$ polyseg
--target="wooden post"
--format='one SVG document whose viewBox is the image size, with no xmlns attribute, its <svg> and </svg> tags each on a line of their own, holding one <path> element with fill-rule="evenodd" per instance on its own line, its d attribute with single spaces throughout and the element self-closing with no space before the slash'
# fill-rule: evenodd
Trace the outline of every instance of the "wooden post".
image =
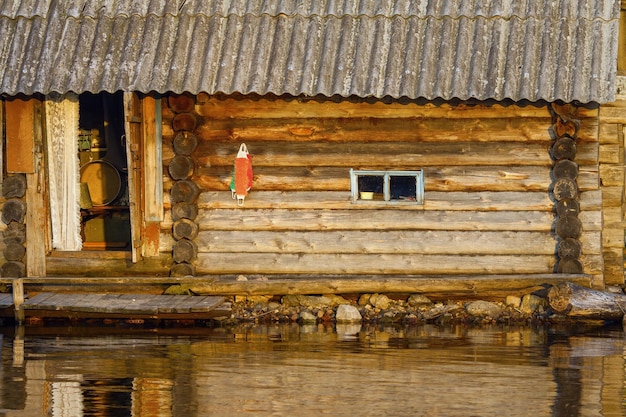
<svg viewBox="0 0 626 417">
<path fill-rule="evenodd" d="M 24 300 L 24 295 L 23 278 L 17 278 L 13 280 L 12 287 L 13 299 L 15 311 L 15 319 L 18 324 L 23 323 L 25 318 L 24 311 L 22 307 Z"/>
</svg>

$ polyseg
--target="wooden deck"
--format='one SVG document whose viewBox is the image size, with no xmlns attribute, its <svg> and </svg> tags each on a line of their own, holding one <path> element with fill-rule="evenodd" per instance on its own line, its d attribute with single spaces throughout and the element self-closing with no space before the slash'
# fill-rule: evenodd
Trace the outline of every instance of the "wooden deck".
<svg viewBox="0 0 626 417">
<path fill-rule="evenodd" d="M 20 309 L 24 317 L 92 318 L 175 319 L 207 319 L 230 316 L 231 304 L 224 302 L 224 297 L 218 296 L 166 295 L 142 294 L 77 293 L 61 293 L 43 292 L 24 300 Z M 12 316 L 16 310 L 12 294 L 0 294 L 0 311 L 4 311 L 4 316 Z"/>
<path fill-rule="evenodd" d="M 421 293 L 435 300 L 459 298 L 503 299 L 506 295 L 523 295 L 562 282 L 570 282 L 593 288 L 591 276 L 582 274 L 518 274 L 514 275 L 435 276 L 372 276 L 366 277 L 328 276 L 320 277 L 250 276 L 245 279 L 238 277 L 50 277 L 0 278 L 0 283 L 12 286 L 12 294 L 0 294 L 0 315 L 7 317 L 14 314 L 19 323 L 27 317 L 104 318 L 203 319 L 231 316 L 231 305 L 225 301 L 226 297 L 235 296 L 304 294 Z M 164 291 L 174 285 L 179 294 L 195 294 L 191 295 L 163 295 Z"/>
</svg>

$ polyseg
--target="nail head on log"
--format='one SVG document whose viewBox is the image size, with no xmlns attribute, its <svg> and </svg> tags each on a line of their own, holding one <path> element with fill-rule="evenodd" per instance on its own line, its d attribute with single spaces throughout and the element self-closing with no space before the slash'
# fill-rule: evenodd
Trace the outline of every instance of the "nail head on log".
<svg viewBox="0 0 626 417">
<path fill-rule="evenodd" d="M 2 277 L 13 278 L 19 278 L 25 276 L 25 264 L 21 262 L 13 261 L 9 261 L 5 263 L 0 267 L 0 274 Z"/>
<path fill-rule="evenodd" d="M 173 113 L 184 113 L 193 112 L 195 105 L 195 100 L 193 95 L 186 93 L 181 94 L 171 94 L 168 98 L 168 104 Z"/>
<path fill-rule="evenodd" d="M 553 187 L 553 194 L 556 200 L 560 201 L 564 199 L 575 199 L 578 194 L 578 190 L 576 181 L 568 178 L 559 178 L 554 182 Z"/>
<path fill-rule="evenodd" d="M 196 149 L 198 142 L 197 136 L 190 132 L 183 131 L 176 134 L 173 141 L 173 148 L 175 153 L 181 155 L 189 155 Z"/>
<path fill-rule="evenodd" d="M 188 219 L 193 220 L 197 217 L 198 213 L 198 208 L 196 204 L 192 204 L 184 202 L 179 202 L 173 205 L 171 212 L 173 222 L 181 219 Z"/>
<path fill-rule="evenodd" d="M 580 241 L 576 239 L 572 238 L 567 238 L 560 241 L 558 247 L 558 254 L 559 258 L 572 258 L 576 259 L 580 257 L 582 253 L 582 245 Z"/>
<path fill-rule="evenodd" d="M 197 119 L 193 114 L 189 113 L 181 113 L 175 115 L 172 121 L 172 127 L 175 132 L 182 131 L 191 131 L 195 130 L 197 123 Z"/>
<path fill-rule="evenodd" d="M 9 224 L 12 221 L 23 223 L 26 212 L 26 203 L 19 199 L 11 199 L 6 201 L 2 209 L 2 220 L 5 224 Z"/>
<path fill-rule="evenodd" d="M 569 216 L 558 218 L 555 228 L 555 232 L 561 239 L 572 238 L 578 239 L 582 232 L 582 223 L 577 217 Z"/>
<path fill-rule="evenodd" d="M 190 262 L 196 258 L 197 252 L 197 245 L 192 241 L 185 239 L 181 239 L 174 244 L 173 249 L 173 259 L 175 263 Z"/>
<path fill-rule="evenodd" d="M 171 203 L 175 204 L 179 202 L 184 202 L 190 204 L 195 202 L 200 194 L 200 190 L 196 184 L 192 181 L 186 180 L 182 180 L 174 183 L 170 192 Z"/>
<path fill-rule="evenodd" d="M 557 203 L 556 210 L 558 217 L 573 216 L 577 216 L 580 211 L 580 205 L 578 201 L 570 198 L 566 198 L 561 200 Z"/>
<path fill-rule="evenodd" d="M 568 178 L 573 180 L 578 177 L 578 164 L 575 162 L 568 159 L 563 159 L 556 162 L 553 167 L 553 174 L 555 179 L 564 178 Z"/>
<path fill-rule="evenodd" d="M 571 138 L 567 137 L 563 137 L 556 140 L 552 147 L 552 155 L 555 160 L 568 159 L 575 159 L 576 153 L 576 145 L 575 141 Z"/>
<path fill-rule="evenodd" d="M 7 176 L 4 180 L 2 184 L 2 194 L 4 198 L 21 198 L 25 195 L 27 184 L 25 175 L 17 174 L 15 175 Z"/>
<path fill-rule="evenodd" d="M 177 240 L 186 239 L 192 240 L 196 238 L 198 234 L 199 230 L 198 224 L 191 220 L 187 219 L 180 219 L 175 221 L 172 228 L 172 233 L 173 237 Z"/>
</svg>

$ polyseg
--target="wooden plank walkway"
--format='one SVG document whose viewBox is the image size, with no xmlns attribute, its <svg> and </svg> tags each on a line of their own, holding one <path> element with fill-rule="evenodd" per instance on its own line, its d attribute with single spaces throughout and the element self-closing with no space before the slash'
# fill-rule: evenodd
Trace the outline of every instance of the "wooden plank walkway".
<svg viewBox="0 0 626 417">
<path fill-rule="evenodd" d="M 13 302 L 13 298 L 12 294 L 6 293 L 0 293 L 0 310 L 11 308 L 13 308 L 14 303 Z"/>
<path fill-rule="evenodd" d="M 165 319 L 206 319 L 230 316 L 231 304 L 226 302 L 224 297 L 218 296 L 131 294 L 93 293 L 62 293 L 42 292 L 30 298 L 25 299 L 21 306 L 24 316 L 80 318 L 142 318 Z M 11 294 L 0 294 L 0 308 L 13 307 L 13 298 Z"/>
</svg>

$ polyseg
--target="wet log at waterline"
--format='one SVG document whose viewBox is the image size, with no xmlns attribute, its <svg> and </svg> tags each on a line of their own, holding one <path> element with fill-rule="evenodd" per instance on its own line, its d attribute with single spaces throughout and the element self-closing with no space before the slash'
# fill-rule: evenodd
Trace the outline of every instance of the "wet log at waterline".
<svg viewBox="0 0 626 417">
<path fill-rule="evenodd" d="M 589 319 L 614 320 L 622 319 L 626 308 L 626 295 L 605 292 L 577 285 L 572 283 L 567 282 L 557 284 L 551 288 L 548 294 L 548 301 L 551 308 L 557 313 L 565 315 L 572 318 Z"/>
</svg>

